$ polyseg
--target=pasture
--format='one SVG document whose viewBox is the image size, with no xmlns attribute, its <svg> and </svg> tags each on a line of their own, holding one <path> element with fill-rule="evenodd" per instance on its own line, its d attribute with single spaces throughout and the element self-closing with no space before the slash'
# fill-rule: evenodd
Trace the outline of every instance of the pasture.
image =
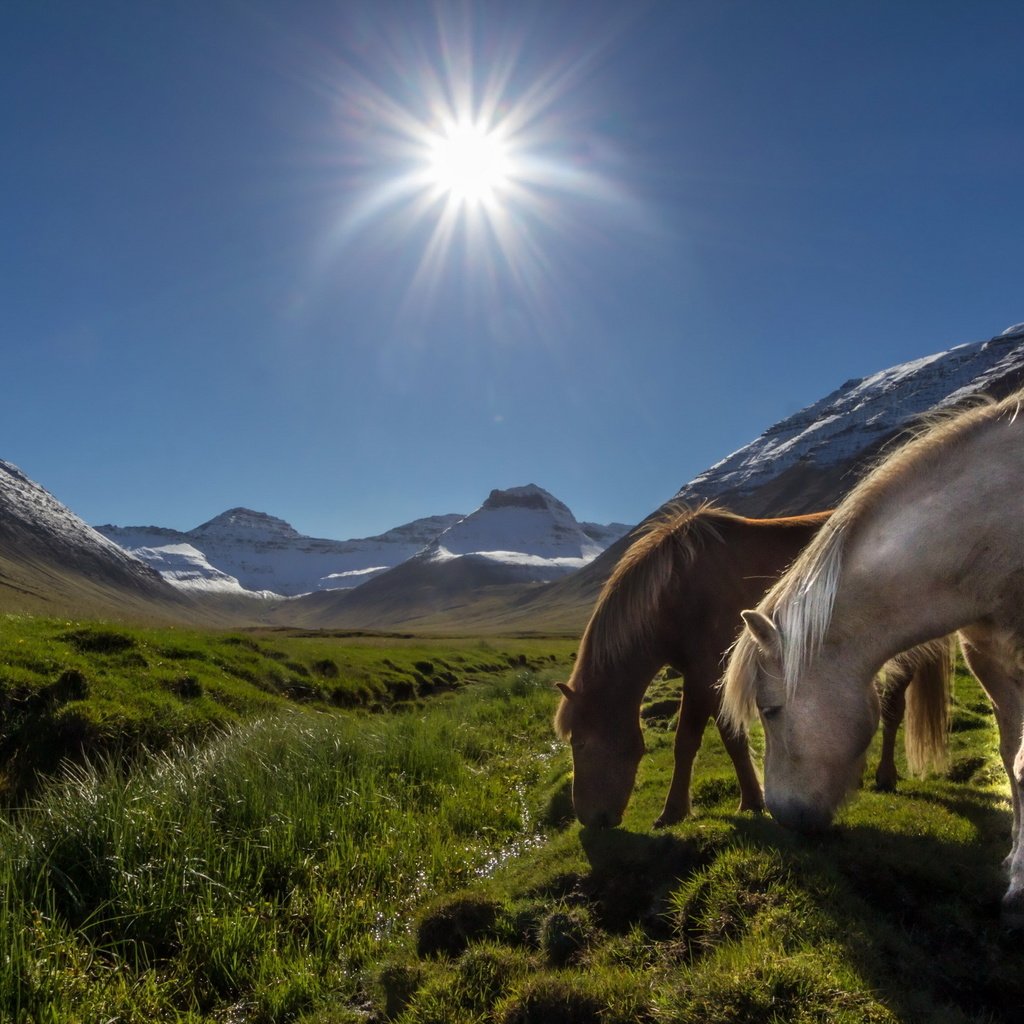
<svg viewBox="0 0 1024 1024">
<path fill-rule="evenodd" d="M 397 1022 L 404 1024 L 846 1021 L 995 1022 L 1017 1020 L 1024 995 L 1024 960 L 1018 938 L 999 926 L 1000 860 L 1010 831 L 1010 805 L 990 708 L 971 677 L 957 672 L 950 767 L 940 777 L 902 781 L 895 795 L 864 789 L 840 812 L 838 829 L 811 841 L 789 834 L 765 817 L 734 813 L 740 795 L 731 762 L 709 729 L 696 766 L 692 816 L 667 830 L 653 831 L 672 773 L 672 703 L 680 680 L 656 679 L 643 704 L 647 749 L 621 830 L 582 830 L 570 816 L 570 752 L 554 741 L 550 720 L 576 643 L 565 639 L 465 641 L 270 633 L 214 634 L 6 618 L 0 655 L 9 794 L 20 793 L 2 819 L 4 857 L 0 875 L 0 1021 Z M 15 751 L 34 742 L 67 752 L 59 725 L 71 706 L 98 754 L 40 787 L 25 780 L 50 761 Z M 67 690 L 72 669 L 85 680 Z"/>
</svg>

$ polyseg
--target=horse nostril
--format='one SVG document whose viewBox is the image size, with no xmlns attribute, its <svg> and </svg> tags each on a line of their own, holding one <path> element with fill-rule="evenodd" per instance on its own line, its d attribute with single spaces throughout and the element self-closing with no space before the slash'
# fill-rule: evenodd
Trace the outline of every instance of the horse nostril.
<svg viewBox="0 0 1024 1024">
<path fill-rule="evenodd" d="M 586 826 L 601 829 L 616 827 L 621 820 L 621 816 L 616 816 L 606 811 L 599 811 L 590 816 L 589 820 L 582 822 Z"/>
<path fill-rule="evenodd" d="M 785 827 L 804 834 L 812 834 L 825 831 L 830 825 L 832 820 L 832 815 L 829 810 L 812 805 L 797 801 L 790 801 L 779 803 L 769 801 L 770 814 L 781 824 Z"/>
</svg>

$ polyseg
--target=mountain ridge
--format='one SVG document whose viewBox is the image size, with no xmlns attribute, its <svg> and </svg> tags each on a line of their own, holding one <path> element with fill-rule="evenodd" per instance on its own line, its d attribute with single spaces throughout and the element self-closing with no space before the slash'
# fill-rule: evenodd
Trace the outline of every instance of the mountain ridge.
<svg viewBox="0 0 1024 1024">
<path fill-rule="evenodd" d="M 835 505 L 870 463 L 926 414 L 949 408 L 982 393 L 999 399 L 1024 384 L 1024 325 L 1016 324 L 991 339 L 963 344 L 848 381 L 819 400 L 768 427 L 761 435 L 708 468 L 679 489 L 674 499 L 690 503 L 712 500 L 742 514 L 762 516 L 807 512 Z"/>
<path fill-rule="evenodd" d="M 440 532 L 462 517 L 454 513 L 422 518 L 371 537 L 346 540 L 306 537 L 280 518 L 239 506 L 218 515 L 187 532 L 160 527 L 121 527 L 106 523 L 95 528 L 107 538 L 170 575 L 178 585 L 192 589 L 289 597 L 319 589 L 344 589 L 411 556 Z"/>
<path fill-rule="evenodd" d="M 630 528 L 625 524 L 579 524 L 566 505 L 536 485 L 492 490 L 479 509 L 468 516 L 453 513 L 424 517 L 369 538 L 340 541 L 303 536 L 283 519 L 241 506 L 229 509 L 187 532 L 160 527 L 121 527 L 106 523 L 95 529 L 160 572 L 166 580 L 183 589 L 214 593 L 293 598 L 312 592 L 355 589 L 432 546 L 434 559 L 472 555 L 519 567 L 516 577 L 527 579 L 554 578 L 583 565 Z M 489 515 L 490 537 L 468 535 L 481 513 Z M 436 546 L 441 535 L 447 535 L 446 547 Z"/>
<path fill-rule="evenodd" d="M 568 507 L 535 483 L 493 492 L 478 509 L 450 527 L 422 551 L 351 592 L 330 595 L 316 594 L 296 598 L 281 614 L 307 626 L 325 626 L 341 616 L 347 627 L 368 627 L 381 620 L 401 616 L 406 625 L 475 604 L 480 595 L 525 590 L 570 575 L 597 557 L 604 548 L 578 524 Z M 614 541 L 630 529 L 622 523 L 604 528 Z"/>
<path fill-rule="evenodd" d="M 172 618 L 215 625 L 229 623 L 295 625 L 313 628 L 421 628 L 435 631 L 530 632 L 581 630 L 611 569 L 647 521 L 680 502 L 695 504 L 707 499 L 746 515 L 769 516 L 833 507 L 867 467 L 927 412 L 950 408 L 984 393 L 998 399 L 1024 385 L 1024 324 L 1016 324 L 990 340 L 964 344 L 849 381 L 793 415 L 769 426 L 761 435 L 690 480 L 636 528 L 578 523 L 566 506 L 534 484 L 495 492 L 470 516 L 427 517 L 364 541 L 340 542 L 301 537 L 285 520 L 237 506 L 184 534 L 160 527 L 90 527 L 13 464 L 0 461 L 0 609 L 33 613 Z M 267 564 L 247 564 L 236 549 L 240 573 L 213 566 L 194 540 L 209 545 L 238 539 L 239 531 L 257 538 L 264 554 L 285 557 L 296 544 L 315 552 L 353 545 L 362 561 L 358 569 L 337 565 L 343 583 L 346 572 L 374 577 L 353 590 L 329 589 L 284 599 L 258 583 L 268 578 Z M 412 553 L 393 566 L 368 566 L 366 558 L 387 549 L 371 546 L 390 536 L 399 538 Z M 128 540 L 182 580 L 205 580 L 206 590 L 174 585 L 119 544 Z M 527 535 L 534 538 L 536 550 L 523 552 Z M 524 528 L 533 515 L 543 529 Z M 242 569 L 256 585 L 243 588 Z M 217 589 L 209 585 L 216 571 Z"/>
</svg>

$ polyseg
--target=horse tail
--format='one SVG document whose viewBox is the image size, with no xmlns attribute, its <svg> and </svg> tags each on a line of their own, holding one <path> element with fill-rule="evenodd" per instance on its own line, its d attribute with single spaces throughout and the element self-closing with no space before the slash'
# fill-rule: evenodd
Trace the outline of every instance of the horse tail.
<svg viewBox="0 0 1024 1024">
<path fill-rule="evenodd" d="M 920 646 L 907 653 L 914 670 L 906 694 L 905 748 L 909 770 L 916 775 L 922 775 L 930 769 L 942 770 L 948 762 L 953 670 L 956 646 L 955 636 L 950 636 Z"/>
</svg>

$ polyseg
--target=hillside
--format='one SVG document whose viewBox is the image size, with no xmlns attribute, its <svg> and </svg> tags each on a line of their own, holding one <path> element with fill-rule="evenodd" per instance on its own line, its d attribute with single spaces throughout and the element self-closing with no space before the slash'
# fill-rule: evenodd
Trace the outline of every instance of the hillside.
<svg viewBox="0 0 1024 1024">
<path fill-rule="evenodd" d="M 690 503 L 709 498 L 743 514 L 761 516 L 792 514 L 833 507 L 851 487 L 865 468 L 925 413 L 950 408 L 982 394 L 999 399 L 1024 385 L 1024 324 L 1016 324 L 990 340 L 965 344 L 847 382 L 827 396 L 768 428 L 760 437 L 725 458 L 681 487 L 676 497 Z"/>
<path fill-rule="evenodd" d="M 50 615 L 63 615 L 155 620 L 190 619 L 195 612 L 191 602 L 151 569 L 102 536 L 11 463 L 0 460 L 0 611 Z"/>
</svg>

